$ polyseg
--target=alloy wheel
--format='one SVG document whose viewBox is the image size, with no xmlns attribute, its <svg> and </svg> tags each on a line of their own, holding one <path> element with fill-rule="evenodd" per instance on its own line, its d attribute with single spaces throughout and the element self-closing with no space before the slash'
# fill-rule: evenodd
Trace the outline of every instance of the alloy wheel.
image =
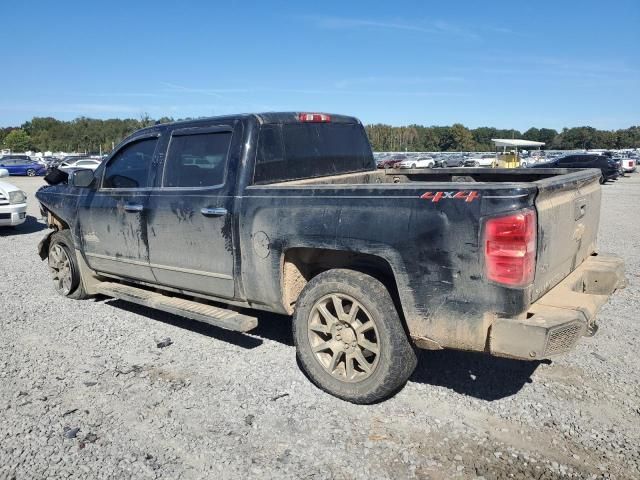
<svg viewBox="0 0 640 480">
<path fill-rule="evenodd" d="M 73 273 L 70 259 L 65 249 L 60 244 L 56 244 L 50 249 L 49 253 L 48 262 L 52 278 L 54 283 L 54 287 L 61 295 L 66 296 L 70 294 L 71 292 L 73 277 Z"/>
<path fill-rule="evenodd" d="M 327 373 L 338 380 L 345 382 L 359 382 L 371 376 L 377 368 L 380 352 L 379 334 L 374 320 L 361 303 L 349 295 L 336 293 L 325 296 L 316 302 L 311 311 L 308 321 L 308 338 L 316 359 Z"/>
</svg>

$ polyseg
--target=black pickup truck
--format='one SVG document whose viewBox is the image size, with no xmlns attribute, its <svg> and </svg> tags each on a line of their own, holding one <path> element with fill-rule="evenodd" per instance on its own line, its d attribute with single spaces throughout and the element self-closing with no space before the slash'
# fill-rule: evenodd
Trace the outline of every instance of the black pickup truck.
<svg viewBox="0 0 640 480">
<path fill-rule="evenodd" d="M 76 300 L 100 293 L 234 330 L 246 332 L 257 326 L 257 309 L 293 316 L 293 331 L 299 362 L 316 385 L 339 397 L 357 403 L 375 402 L 392 394 L 404 384 L 416 366 L 415 348 L 471 350 L 520 359 L 537 360 L 572 349 L 581 336 L 595 332 L 596 311 L 625 280 L 620 258 L 596 254 L 596 237 L 600 213 L 600 170 L 500 169 L 377 170 L 363 125 L 353 117 L 313 113 L 263 113 L 220 117 L 153 126 L 137 132 L 122 142 L 96 171 L 76 170 L 57 184 L 44 187 L 36 195 L 52 230 L 39 246 L 41 258 L 47 259 L 55 288 L 61 294 Z"/>
</svg>

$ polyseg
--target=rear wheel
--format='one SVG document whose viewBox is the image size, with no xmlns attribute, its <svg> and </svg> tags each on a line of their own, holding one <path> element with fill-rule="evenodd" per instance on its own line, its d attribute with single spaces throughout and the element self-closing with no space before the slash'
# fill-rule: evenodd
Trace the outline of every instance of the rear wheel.
<svg viewBox="0 0 640 480">
<path fill-rule="evenodd" d="M 384 285 L 369 275 L 349 270 L 337 269 L 321 273 L 309 282 L 298 299 L 293 322 L 294 336 L 299 362 L 312 381 L 319 387 L 335 396 L 354 403 L 372 403 L 388 397 L 404 385 L 416 366 L 416 356 L 404 330 L 392 299 Z"/>
<path fill-rule="evenodd" d="M 603 175 L 601 175 L 599 179 L 599 182 L 602 186 L 606 181 Z"/>
<path fill-rule="evenodd" d="M 28 169 L 26 172 L 27 176 L 32 177 L 36 176 L 36 171 L 33 169 Z"/>
<path fill-rule="evenodd" d="M 443 161 L 442 163 L 442 167 L 445 168 L 447 168 L 448 164 L 447 166 L 447 161 Z"/>
<path fill-rule="evenodd" d="M 52 235 L 49 247 L 48 258 L 48 264 L 54 288 L 59 295 L 75 299 L 83 299 L 89 297 L 84 290 L 80 272 L 76 258 L 71 234 L 69 230 L 62 230 Z"/>
<path fill-rule="evenodd" d="M 416 164 L 414 162 L 411 166 L 412 169 L 415 169 L 416 168 Z"/>
</svg>

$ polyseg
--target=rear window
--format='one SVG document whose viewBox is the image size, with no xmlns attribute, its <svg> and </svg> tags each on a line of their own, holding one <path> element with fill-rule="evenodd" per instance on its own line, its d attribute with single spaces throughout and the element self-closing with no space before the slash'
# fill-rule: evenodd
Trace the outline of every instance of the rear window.
<svg viewBox="0 0 640 480">
<path fill-rule="evenodd" d="M 371 170 L 374 164 L 370 147 L 364 129 L 360 124 L 338 123 L 294 123 L 292 124 L 263 125 L 260 132 L 254 177 L 254 184 L 261 184 L 361 171 Z"/>
</svg>

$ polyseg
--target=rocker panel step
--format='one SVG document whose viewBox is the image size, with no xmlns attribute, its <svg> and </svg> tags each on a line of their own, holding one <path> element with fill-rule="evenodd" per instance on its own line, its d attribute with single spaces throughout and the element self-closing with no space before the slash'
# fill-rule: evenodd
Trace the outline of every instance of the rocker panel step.
<svg viewBox="0 0 640 480">
<path fill-rule="evenodd" d="M 142 305 L 202 322 L 233 331 L 246 332 L 256 328 L 258 323 L 257 318 L 242 314 L 234 311 L 180 298 L 174 297 L 132 286 L 113 282 L 102 282 L 96 285 L 96 291 L 101 294 Z"/>
</svg>

